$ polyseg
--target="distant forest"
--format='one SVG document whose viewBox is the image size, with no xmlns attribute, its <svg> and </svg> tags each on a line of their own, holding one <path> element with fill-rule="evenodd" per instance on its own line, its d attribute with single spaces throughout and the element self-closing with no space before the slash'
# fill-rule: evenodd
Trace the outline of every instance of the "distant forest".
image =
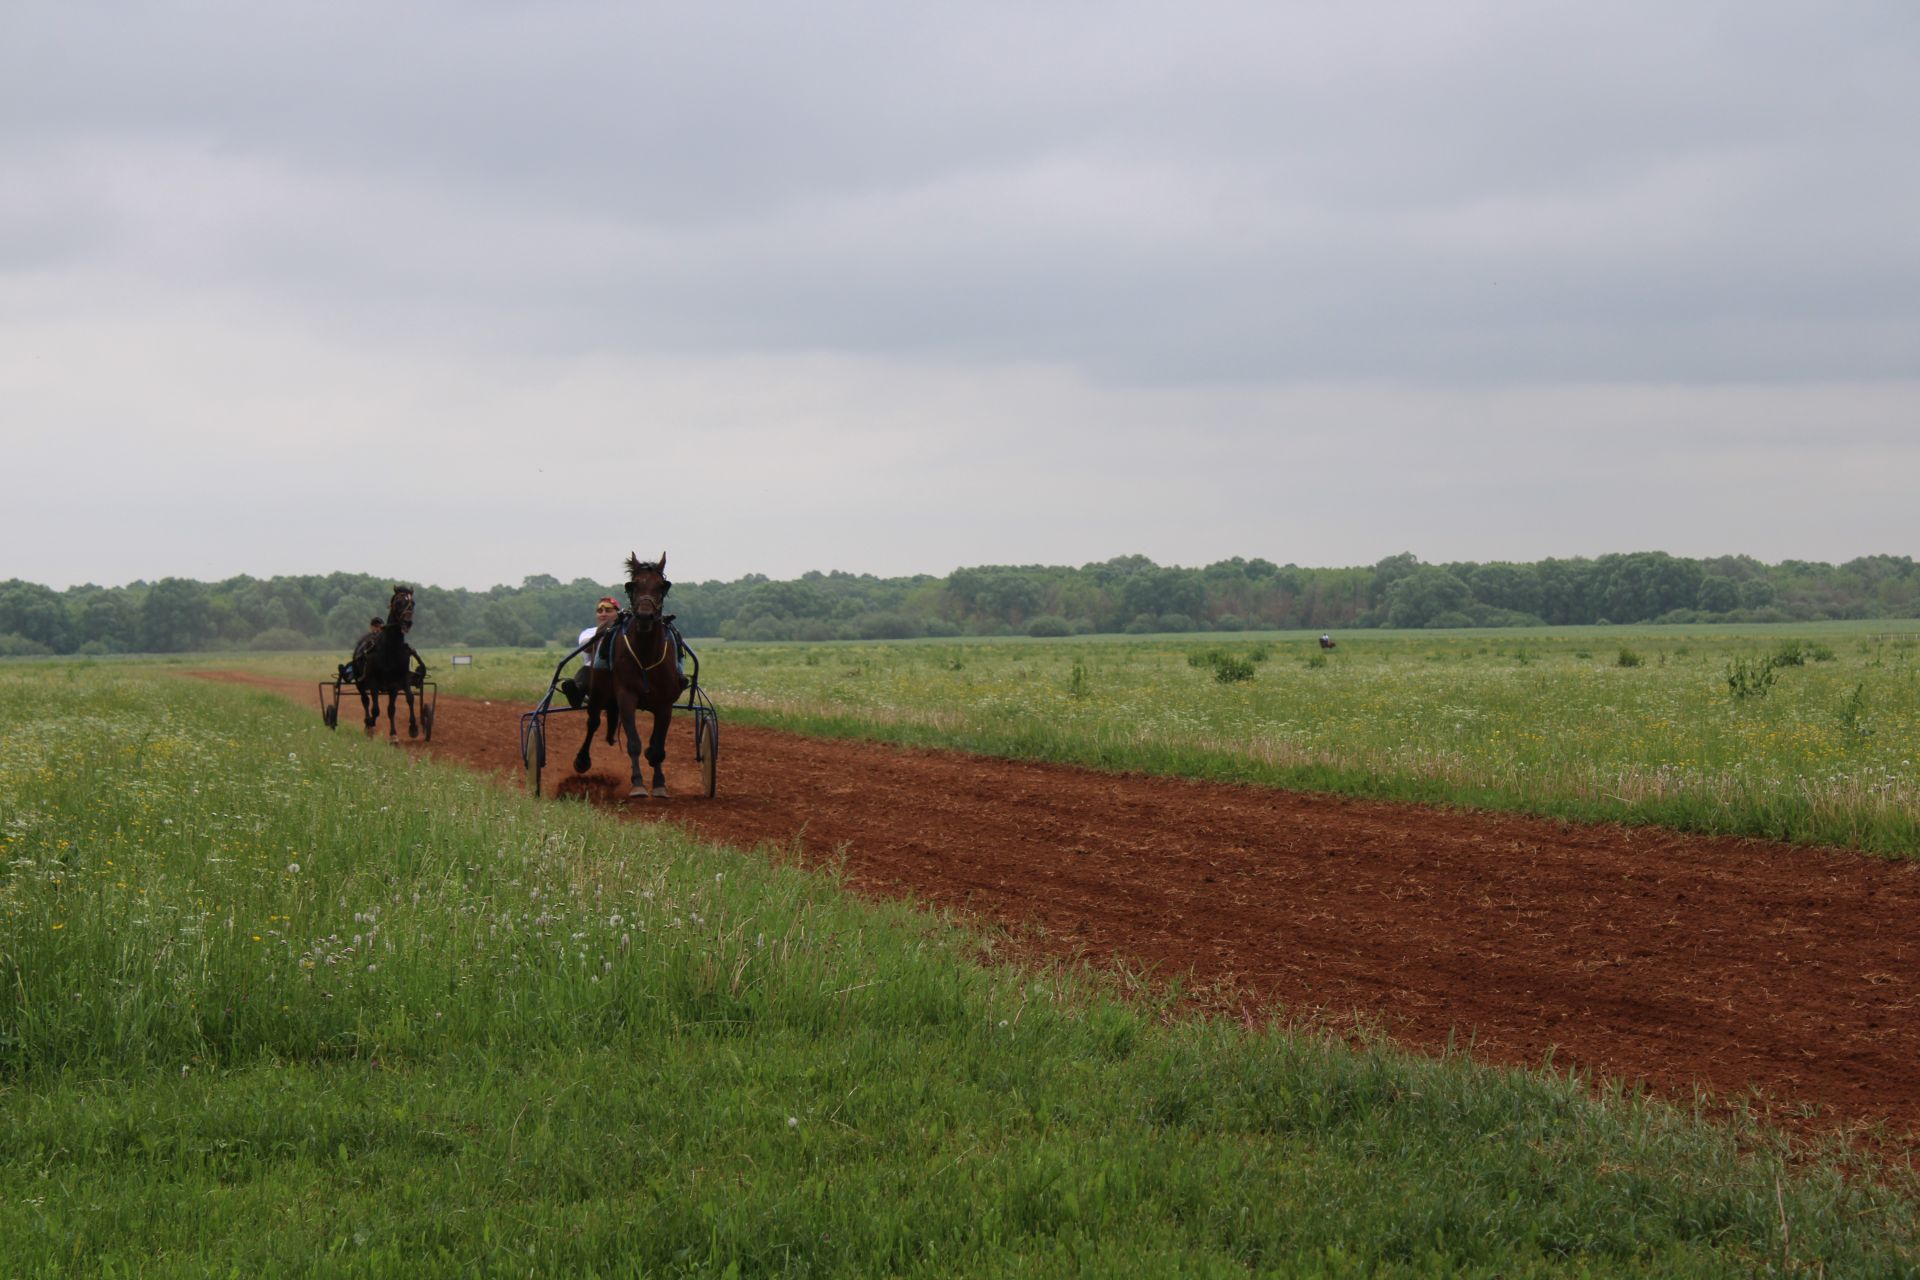
<svg viewBox="0 0 1920 1280">
<path fill-rule="evenodd" d="M 730 582 L 678 583 L 668 601 L 686 635 L 745 640 L 853 640 L 1011 635 L 1047 636 L 1286 629 L 1431 628 L 1583 624 L 1766 622 L 1920 617 L 1920 568 L 1908 557 L 1868 556 L 1837 565 L 1791 560 L 1771 566 L 1743 556 L 1699 560 L 1644 552 L 1524 563 L 1425 563 L 1408 552 L 1367 567 L 1315 569 L 1236 557 L 1200 568 L 1165 567 L 1137 554 L 1082 566 L 984 566 L 903 578 L 815 572 L 784 582 L 753 574 Z M 85 584 L 62 591 L 15 579 L 0 583 L 0 656 L 347 647 L 384 608 L 393 579 L 336 572 L 325 576 L 237 577 L 209 584 L 177 577 L 110 588 Z M 570 644 L 611 584 L 539 575 L 486 592 L 418 585 L 415 636 L 422 644 L 460 646 Z"/>
</svg>

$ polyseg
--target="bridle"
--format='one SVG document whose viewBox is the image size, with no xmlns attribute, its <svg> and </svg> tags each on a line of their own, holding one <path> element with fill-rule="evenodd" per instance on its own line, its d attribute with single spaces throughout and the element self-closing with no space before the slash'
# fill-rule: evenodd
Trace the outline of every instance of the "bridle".
<svg viewBox="0 0 1920 1280">
<path fill-rule="evenodd" d="M 623 629 L 621 638 L 623 644 L 643 673 L 654 669 L 666 662 L 671 655 L 673 646 L 663 627 L 664 599 L 673 584 L 653 565 L 642 564 L 638 567 L 641 572 L 629 580 L 626 587 L 630 608 L 631 625 Z M 661 632 L 661 653 L 651 664 L 642 658 L 633 643 L 633 631 L 643 627 L 649 631 L 658 628 Z"/>
</svg>

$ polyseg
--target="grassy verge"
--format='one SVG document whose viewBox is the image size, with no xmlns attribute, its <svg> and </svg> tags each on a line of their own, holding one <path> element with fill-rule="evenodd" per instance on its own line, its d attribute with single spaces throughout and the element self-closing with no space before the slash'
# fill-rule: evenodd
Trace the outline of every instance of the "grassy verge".
<svg viewBox="0 0 1920 1280">
<path fill-rule="evenodd" d="M 1909 622 L 1798 627 L 1360 634 L 1324 654 L 1311 637 L 1285 636 L 811 645 L 706 645 L 704 679 L 729 721 L 1092 766 L 1351 794 L 1843 846 L 1899 857 L 1920 856 L 1920 638 Z M 489 652 L 471 669 L 435 662 L 448 691 L 531 703 L 544 688 L 557 654 Z M 280 659 L 281 671 L 314 667 Z"/>
<path fill-rule="evenodd" d="M 1813 1271 L 1903 1275 L 1917 1265 L 1915 1205 L 1886 1172 L 1849 1179 L 1841 1156 L 1791 1161 L 1764 1131 L 1735 1132 L 1551 1075 L 1503 1073 L 1281 1032 L 1168 1020 L 1083 975 L 979 966 L 984 941 L 906 909 L 860 905 L 826 879 L 565 804 L 543 804 L 321 726 L 279 698 L 106 667 L 10 667 L 0 674 L 0 1232 L 14 1274 L 1071 1275 L 1654 1275 Z"/>
</svg>

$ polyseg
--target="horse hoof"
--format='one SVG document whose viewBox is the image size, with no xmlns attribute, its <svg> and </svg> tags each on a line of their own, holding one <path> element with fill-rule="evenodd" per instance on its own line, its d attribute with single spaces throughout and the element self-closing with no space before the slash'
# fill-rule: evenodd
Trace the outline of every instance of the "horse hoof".
<svg viewBox="0 0 1920 1280">
<path fill-rule="evenodd" d="M 409 738 L 417 738 L 419 735 L 417 725 L 410 723 L 409 730 Z"/>
<path fill-rule="evenodd" d="M 628 794 L 628 798 L 651 798 L 653 793 L 645 785 L 640 785 L 632 788 Z"/>
<path fill-rule="evenodd" d="M 584 773 L 588 772 L 591 766 L 589 759 L 582 757 L 576 757 L 571 764 L 575 773 Z"/>
</svg>

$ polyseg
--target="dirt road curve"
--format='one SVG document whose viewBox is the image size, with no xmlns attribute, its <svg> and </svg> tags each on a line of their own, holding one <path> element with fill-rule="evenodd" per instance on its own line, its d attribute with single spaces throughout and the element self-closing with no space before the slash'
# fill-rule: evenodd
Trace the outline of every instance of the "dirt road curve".
<svg viewBox="0 0 1920 1280">
<path fill-rule="evenodd" d="M 699 796 L 689 729 L 676 721 L 668 764 L 674 799 L 625 802 L 626 757 L 599 745 L 592 774 L 576 779 L 567 765 L 584 724 L 563 716 L 547 776 L 637 820 L 677 820 L 707 838 L 743 845 L 802 837 L 807 858 L 843 857 L 854 887 L 877 894 L 902 894 L 1018 927 L 1035 927 L 1044 947 L 1101 961 L 1116 956 L 1235 992 L 1243 1006 L 1362 1016 L 1405 1043 L 1429 1049 L 1472 1036 L 1481 1061 L 1532 1066 L 1545 1058 L 1686 1099 L 1699 1085 L 1722 1097 L 1756 1095 L 1785 1124 L 1838 1129 L 1887 1122 L 1893 1147 L 1920 1148 L 1920 870 L 1858 855 L 1642 829 L 1568 827 L 1549 821 L 1139 777 L 799 736 L 724 724 L 718 797 Z M 519 781 L 517 707 L 441 697 L 431 754 Z M 265 686 L 312 705 L 313 684 L 220 673 L 218 678 Z"/>
</svg>

